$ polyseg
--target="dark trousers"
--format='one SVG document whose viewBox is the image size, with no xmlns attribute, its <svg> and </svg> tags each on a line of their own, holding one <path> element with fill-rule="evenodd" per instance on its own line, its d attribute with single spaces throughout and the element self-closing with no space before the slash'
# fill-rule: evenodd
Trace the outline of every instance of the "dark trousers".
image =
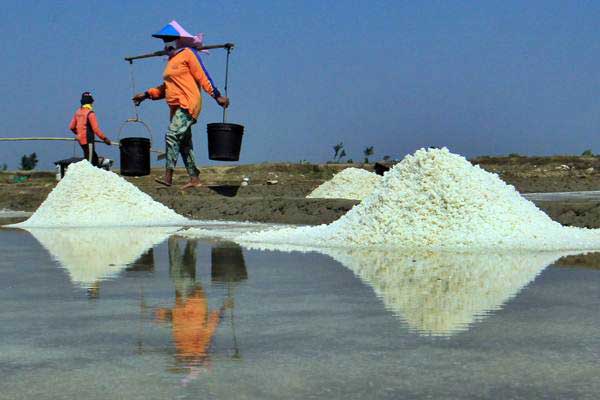
<svg viewBox="0 0 600 400">
<path fill-rule="evenodd" d="M 97 153 L 95 151 L 94 141 L 90 143 L 84 145 L 80 144 L 81 147 L 83 151 L 85 159 L 89 161 L 93 166 L 99 166 L 99 162 Z"/>
</svg>

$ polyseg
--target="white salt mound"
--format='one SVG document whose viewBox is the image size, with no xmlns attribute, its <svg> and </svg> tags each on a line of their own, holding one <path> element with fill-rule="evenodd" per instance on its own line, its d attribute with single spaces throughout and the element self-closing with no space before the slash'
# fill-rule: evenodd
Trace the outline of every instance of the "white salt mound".
<svg viewBox="0 0 600 400">
<path fill-rule="evenodd" d="M 421 248 L 457 251 L 470 251 L 491 249 L 566 250 L 600 249 L 600 231 L 562 226 L 554 221 L 497 176 L 469 163 L 464 157 L 454 154 L 444 149 L 420 149 L 413 155 L 409 155 L 387 172 L 373 193 L 339 219 L 328 225 L 289 228 L 242 234 L 235 240 L 242 243 L 290 244 L 312 247 L 359 247 L 363 246 Z"/>
<path fill-rule="evenodd" d="M 370 195 L 374 189 L 381 181 L 382 177 L 374 173 L 358 168 L 347 168 L 333 176 L 331 180 L 325 182 L 311 192 L 306 198 L 334 198 L 345 199 L 362 200 Z"/>
<path fill-rule="evenodd" d="M 81 161 L 70 165 L 64 177 L 30 218 L 23 222 L 11 226 L 24 228 L 65 227 L 135 226 L 157 226 L 185 224 L 188 220 L 171 209 L 156 201 L 133 185 L 114 173 L 93 167 L 88 161 Z"/>
</svg>

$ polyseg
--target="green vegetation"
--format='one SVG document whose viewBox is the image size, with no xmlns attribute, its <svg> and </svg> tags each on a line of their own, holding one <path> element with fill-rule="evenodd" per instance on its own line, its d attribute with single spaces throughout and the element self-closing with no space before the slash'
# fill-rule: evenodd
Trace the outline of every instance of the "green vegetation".
<svg viewBox="0 0 600 400">
<path fill-rule="evenodd" d="M 345 161 L 342 159 L 347 156 L 344 146 L 343 142 L 339 142 L 339 143 L 333 146 L 334 154 L 332 159 L 326 163 L 347 163 L 351 164 L 354 163 L 353 159 L 348 159 Z M 369 156 L 374 155 L 374 146 L 367 146 L 363 151 L 364 159 L 364 163 L 369 163 Z M 384 159 L 389 160 L 391 156 L 385 156 Z"/>
<path fill-rule="evenodd" d="M 3 171 L 7 171 L 8 167 L 6 163 L 3 163 L 1 169 Z"/>
<path fill-rule="evenodd" d="M 364 163 L 369 163 L 369 161 L 368 157 L 374 154 L 374 146 L 369 146 L 364 149 L 363 153 L 365 157 L 364 159 Z"/>
<path fill-rule="evenodd" d="M 594 156 L 594 155 L 591 149 L 587 149 L 583 152 L 582 152 L 581 156 L 585 156 L 590 157 Z"/>
<path fill-rule="evenodd" d="M 342 158 L 346 156 L 346 153 L 344 147 L 343 142 L 341 142 L 333 146 L 334 151 L 334 155 L 332 161 L 331 159 L 331 163 L 340 163 L 342 159 Z"/>
<path fill-rule="evenodd" d="M 521 157 L 521 155 L 517 153 L 511 153 L 507 156 L 510 157 Z"/>
<path fill-rule="evenodd" d="M 31 153 L 28 157 L 27 155 L 23 155 L 21 159 L 20 169 L 25 171 L 32 170 L 34 169 L 38 162 L 37 156 L 35 152 Z"/>
</svg>

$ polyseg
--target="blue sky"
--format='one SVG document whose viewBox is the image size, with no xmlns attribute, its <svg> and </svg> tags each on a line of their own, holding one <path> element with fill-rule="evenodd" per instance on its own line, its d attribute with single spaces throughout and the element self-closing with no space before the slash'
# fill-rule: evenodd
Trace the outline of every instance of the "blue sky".
<svg viewBox="0 0 600 400">
<path fill-rule="evenodd" d="M 240 162 L 300 161 L 322 162 L 332 158 L 332 145 L 343 140 L 349 157 L 359 160 L 365 146 L 375 146 L 375 159 L 388 155 L 398 159 L 422 146 L 444 146 L 467 156 L 487 154 L 578 154 L 589 148 L 599 153 L 598 136 L 600 124 L 600 42 L 598 32 L 600 3 L 585 1 L 311 1 L 141 1 L 3 1 L 0 29 L 4 38 L 0 43 L 1 136 L 69 136 L 67 126 L 83 90 L 92 90 L 100 126 L 114 140 L 121 122 L 132 115 L 129 67 L 123 56 L 161 49 L 161 42 L 150 36 L 173 18 L 191 33 L 204 32 L 207 43 L 234 42 L 237 46 L 231 56 L 229 121 L 243 124 L 246 130 Z M 41 169 L 50 169 L 53 161 L 73 155 L 72 143 L 29 142 L 14 144 L 0 143 L 0 162 L 15 168 L 22 153 L 38 152 Z M 221 110 L 206 94 L 203 112 L 193 131 L 196 153 L 202 164 L 224 164 L 207 161 L 205 123 L 221 121 Z M 139 115 L 153 128 L 154 147 L 163 148 L 169 110 L 164 102 L 144 102 Z M 134 68 L 137 87 L 141 90 L 160 83 L 165 59 L 136 61 Z M 223 87 L 225 53 L 217 49 L 203 59 L 218 87 Z M 100 153 L 118 160 L 118 150 L 98 145 Z M 139 130 L 127 128 L 123 136 L 139 136 Z"/>
</svg>

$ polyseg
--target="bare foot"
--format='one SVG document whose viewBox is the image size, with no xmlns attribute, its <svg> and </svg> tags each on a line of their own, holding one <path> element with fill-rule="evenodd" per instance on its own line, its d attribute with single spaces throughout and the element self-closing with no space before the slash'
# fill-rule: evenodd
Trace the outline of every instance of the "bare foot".
<svg viewBox="0 0 600 400">
<path fill-rule="evenodd" d="M 198 182 L 191 181 L 189 182 L 180 188 L 184 190 L 186 190 L 185 189 L 202 187 L 203 185 L 202 183 Z"/>
</svg>

